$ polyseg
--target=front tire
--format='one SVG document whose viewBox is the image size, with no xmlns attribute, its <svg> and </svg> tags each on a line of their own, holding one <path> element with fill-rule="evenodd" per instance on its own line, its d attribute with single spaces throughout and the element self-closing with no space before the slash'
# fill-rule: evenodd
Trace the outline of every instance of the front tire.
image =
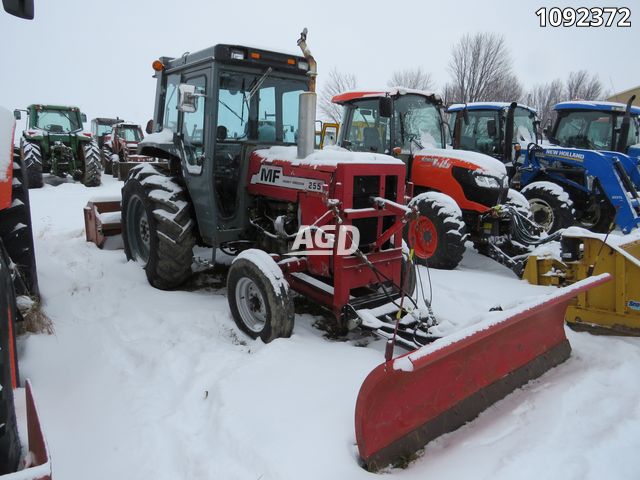
<svg viewBox="0 0 640 480">
<path fill-rule="evenodd" d="M 561 229 L 569 227 L 575 223 L 575 212 L 573 207 L 573 203 L 568 194 L 560 185 L 546 181 L 539 181 L 530 184 L 523 188 L 521 192 L 529 202 L 535 223 L 537 223 L 543 231 L 549 234 Z"/>
<path fill-rule="evenodd" d="M 82 180 L 82 183 L 87 187 L 96 187 L 101 185 L 101 166 L 100 151 L 97 145 L 94 141 L 92 141 L 82 145 L 84 169 Z"/>
<path fill-rule="evenodd" d="M 459 208 L 453 199 L 443 194 L 435 192 L 427 192 L 414 197 L 409 204 L 409 207 L 417 207 L 419 214 L 418 218 L 410 222 L 406 230 L 407 244 L 414 249 L 414 258 L 417 263 L 430 266 L 435 268 L 451 270 L 457 267 L 462 259 L 465 250 L 466 228 Z"/>
<path fill-rule="evenodd" d="M 111 156 L 113 153 L 111 149 L 108 145 L 104 145 L 101 150 L 101 161 L 104 174 L 112 174 L 112 167 Z"/>
<path fill-rule="evenodd" d="M 26 140 L 23 142 L 21 155 L 22 159 L 22 163 L 26 169 L 27 173 L 27 182 L 28 188 L 42 188 L 44 184 L 43 179 L 43 172 L 42 155 L 39 143 Z"/>
<path fill-rule="evenodd" d="M 230 309 L 236 325 L 245 333 L 253 339 L 260 338 L 264 343 L 268 343 L 277 338 L 288 338 L 292 334 L 295 314 L 293 300 L 287 283 L 281 270 L 272 258 L 263 250 L 251 249 L 242 252 L 233 262 L 229 270 L 227 282 L 228 300 Z"/>
<path fill-rule="evenodd" d="M 122 223 L 125 252 L 128 259 L 137 261 L 142 264 L 149 282 L 152 286 L 164 290 L 176 289 L 191 276 L 191 269 L 195 239 L 195 222 L 190 201 L 184 188 L 177 183 L 175 179 L 164 174 L 153 166 L 137 167 L 122 189 Z"/>
</svg>

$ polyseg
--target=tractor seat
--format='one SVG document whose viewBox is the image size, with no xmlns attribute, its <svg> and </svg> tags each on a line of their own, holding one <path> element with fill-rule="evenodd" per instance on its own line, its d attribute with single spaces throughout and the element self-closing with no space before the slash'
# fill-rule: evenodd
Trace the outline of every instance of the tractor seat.
<svg viewBox="0 0 640 480">
<path fill-rule="evenodd" d="M 381 143 L 379 133 L 376 127 L 365 127 L 363 130 L 363 144 L 365 151 L 376 152 L 380 151 Z"/>
<path fill-rule="evenodd" d="M 50 124 L 52 125 L 48 125 L 48 131 L 54 133 L 63 133 L 64 131 L 63 127 L 60 125 L 54 124 Z"/>
</svg>

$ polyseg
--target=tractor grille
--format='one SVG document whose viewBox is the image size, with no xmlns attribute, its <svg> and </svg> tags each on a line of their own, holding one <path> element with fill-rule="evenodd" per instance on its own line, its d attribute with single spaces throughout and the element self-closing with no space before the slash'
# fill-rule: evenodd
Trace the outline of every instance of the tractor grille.
<svg viewBox="0 0 640 480">
<path fill-rule="evenodd" d="M 452 174 L 462 187 L 465 197 L 470 201 L 481 204 L 488 208 L 504 203 L 507 199 L 508 187 L 502 188 L 487 188 L 479 186 L 474 180 L 472 172 L 465 168 L 454 166 L 452 169 Z"/>
<path fill-rule="evenodd" d="M 360 209 L 372 207 L 372 198 L 382 196 L 380 176 L 355 176 L 353 180 L 353 209 Z M 378 236 L 378 231 L 383 231 L 391 227 L 395 221 L 395 217 L 390 216 L 380 218 L 376 217 L 356 219 L 351 223 L 360 231 L 360 244 L 366 251 L 366 246 L 374 243 Z M 398 202 L 398 176 L 384 176 L 384 198 Z M 380 222 L 382 223 L 381 228 L 378 228 Z M 389 248 L 388 244 L 382 248 Z"/>
<path fill-rule="evenodd" d="M 372 206 L 372 198 L 380 195 L 380 176 L 354 176 L 353 193 L 353 208 L 356 209 L 368 208 Z"/>
</svg>

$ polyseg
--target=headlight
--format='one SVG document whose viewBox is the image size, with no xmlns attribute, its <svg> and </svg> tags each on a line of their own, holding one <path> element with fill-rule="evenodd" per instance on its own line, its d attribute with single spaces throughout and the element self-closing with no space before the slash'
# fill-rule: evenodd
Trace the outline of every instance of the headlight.
<svg viewBox="0 0 640 480">
<path fill-rule="evenodd" d="M 299 61 L 298 64 L 298 68 L 302 70 L 308 71 L 309 69 L 309 65 L 308 63 L 303 61 Z"/>
<path fill-rule="evenodd" d="M 501 188 L 501 181 L 495 177 L 486 175 L 478 174 L 474 174 L 474 179 L 477 185 L 483 188 L 488 188 L 497 189 Z"/>
</svg>

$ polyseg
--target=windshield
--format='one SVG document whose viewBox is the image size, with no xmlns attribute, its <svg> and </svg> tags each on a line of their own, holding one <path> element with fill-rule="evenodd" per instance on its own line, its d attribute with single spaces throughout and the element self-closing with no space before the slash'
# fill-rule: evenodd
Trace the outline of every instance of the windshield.
<svg viewBox="0 0 640 480">
<path fill-rule="evenodd" d="M 500 110 L 468 110 L 468 123 L 462 121 L 460 137 L 460 149 L 474 151 L 491 155 L 497 155 L 501 153 L 500 116 Z M 455 115 L 462 115 L 461 110 Z"/>
<path fill-rule="evenodd" d="M 349 105 L 346 107 L 350 114 L 348 127 L 345 137 L 346 142 L 345 146 L 353 151 L 379 152 L 378 153 L 388 152 L 388 147 L 390 140 L 389 118 L 380 117 L 378 109 L 379 107 L 379 99 L 375 98 L 373 99 L 363 100 Z"/>
<path fill-rule="evenodd" d="M 35 127 L 45 130 L 52 133 L 66 133 L 76 131 L 82 129 L 82 124 L 80 119 L 80 115 L 78 111 L 64 110 L 55 110 L 44 109 L 36 111 Z"/>
<path fill-rule="evenodd" d="M 559 112 L 554 136 L 551 140 L 561 146 L 599 150 L 615 150 L 618 141 L 616 137 L 614 146 L 614 127 L 618 133 L 624 114 L 616 112 L 608 112 L 579 110 L 581 111 Z M 637 118 L 632 118 L 628 135 L 625 143 L 626 147 L 638 143 L 638 131 Z"/>
<path fill-rule="evenodd" d="M 96 132 L 96 136 L 100 136 L 104 135 L 109 134 L 112 132 L 112 126 L 110 125 L 98 124 L 97 127 Z"/>
<path fill-rule="evenodd" d="M 298 122 L 299 94 L 307 90 L 307 79 L 286 79 L 278 76 L 269 70 L 254 74 L 226 71 L 221 71 L 219 81 L 217 141 L 247 141 L 296 143 L 298 134 Z"/>
<path fill-rule="evenodd" d="M 525 108 L 517 107 L 514 113 L 514 128 L 513 141 L 519 143 L 523 148 L 527 148 L 530 143 L 536 143 L 536 132 L 535 123 L 536 117 L 533 112 Z"/>
<path fill-rule="evenodd" d="M 444 148 L 444 139 L 442 133 L 441 115 L 438 106 L 422 96 L 409 94 L 398 97 L 394 103 L 394 114 L 393 121 L 395 144 L 408 152 L 423 147 Z"/>
<path fill-rule="evenodd" d="M 127 142 L 139 142 L 143 139 L 140 131 L 137 127 L 131 126 L 127 126 L 123 127 L 118 127 L 118 136 L 123 139 Z"/>
</svg>

